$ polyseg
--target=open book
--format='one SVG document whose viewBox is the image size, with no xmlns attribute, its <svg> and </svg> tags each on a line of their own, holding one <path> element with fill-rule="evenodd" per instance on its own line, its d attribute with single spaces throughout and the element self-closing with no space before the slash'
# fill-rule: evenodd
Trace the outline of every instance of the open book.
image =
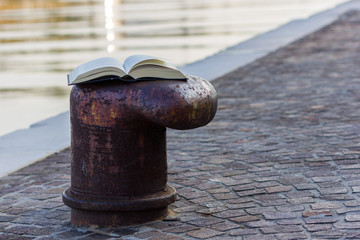
<svg viewBox="0 0 360 240">
<path fill-rule="evenodd" d="M 97 81 L 115 79 L 119 79 L 125 81 L 147 80 L 156 79 L 174 79 L 179 80 L 186 79 L 186 76 L 182 73 L 174 66 L 162 59 L 150 56 L 142 55 L 134 55 L 127 58 L 123 64 L 117 59 L 110 57 L 105 57 L 96 59 L 85 63 L 75 68 L 71 73 L 67 75 L 68 79 L 68 85 L 76 84 L 93 81 Z"/>
</svg>

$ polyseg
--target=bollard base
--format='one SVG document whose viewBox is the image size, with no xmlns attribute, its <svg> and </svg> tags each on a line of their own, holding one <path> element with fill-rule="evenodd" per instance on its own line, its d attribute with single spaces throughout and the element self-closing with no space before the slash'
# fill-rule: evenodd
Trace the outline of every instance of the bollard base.
<svg viewBox="0 0 360 240">
<path fill-rule="evenodd" d="M 63 192 L 63 201 L 67 206 L 71 207 L 71 223 L 76 226 L 87 226 L 110 227 L 116 227 L 134 225 L 155 221 L 164 218 L 168 215 L 168 205 L 174 202 L 176 198 L 176 190 L 168 184 L 165 190 L 157 193 L 125 199 L 96 199 L 89 196 L 85 196 L 75 192 L 70 188 Z"/>
<path fill-rule="evenodd" d="M 77 209 L 71 209 L 71 223 L 76 226 L 92 226 L 108 228 L 115 227 L 124 226 L 137 225 L 154 221 L 164 219 L 168 214 L 168 206 L 160 208 L 138 211 L 117 211 L 113 212 L 107 211 L 93 211 Z"/>
</svg>

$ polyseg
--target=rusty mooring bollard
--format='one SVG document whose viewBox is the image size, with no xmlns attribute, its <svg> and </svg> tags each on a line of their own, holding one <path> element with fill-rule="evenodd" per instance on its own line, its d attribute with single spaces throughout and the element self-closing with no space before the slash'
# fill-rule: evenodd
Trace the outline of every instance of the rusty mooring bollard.
<svg viewBox="0 0 360 240">
<path fill-rule="evenodd" d="M 176 195 L 176 190 L 167 184 L 166 127 L 177 129 L 189 129 L 204 126 L 212 120 L 216 112 L 217 106 L 217 98 L 216 91 L 210 83 L 200 78 L 189 76 L 187 81 L 170 81 L 166 80 L 125 83 L 118 81 L 110 81 L 93 84 L 78 85 L 73 87 L 70 98 L 71 134 L 72 157 L 71 164 L 71 187 L 63 192 L 63 202 L 71 208 L 71 223 L 78 226 L 88 226 L 93 225 L 104 227 L 124 226 L 143 223 L 160 219 L 166 216 L 168 212 L 168 205 L 175 201 Z"/>
</svg>

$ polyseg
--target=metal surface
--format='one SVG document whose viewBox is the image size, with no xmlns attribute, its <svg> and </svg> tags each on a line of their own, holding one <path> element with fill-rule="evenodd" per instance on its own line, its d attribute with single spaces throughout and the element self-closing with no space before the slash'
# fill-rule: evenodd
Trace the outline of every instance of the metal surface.
<svg viewBox="0 0 360 240">
<path fill-rule="evenodd" d="M 166 132 L 166 127 L 177 129 L 190 129 L 205 125 L 213 119 L 217 106 L 217 96 L 215 90 L 209 82 L 199 78 L 189 76 L 187 81 L 170 81 L 164 80 L 127 83 L 119 81 L 111 81 L 89 84 L 78 85 L 73 87 L 70 98 L 70 108 L 72 135 L 71 187 L 63 193 L 63 202 L 72 208 L 72 223 L 76 225 L 97 225 L 103 227 L 136 224 L 158 219 L 167 215 L 167 205 L 175 201 L 176 195 L 175 189 L 167 185 Z"/>
</svg>

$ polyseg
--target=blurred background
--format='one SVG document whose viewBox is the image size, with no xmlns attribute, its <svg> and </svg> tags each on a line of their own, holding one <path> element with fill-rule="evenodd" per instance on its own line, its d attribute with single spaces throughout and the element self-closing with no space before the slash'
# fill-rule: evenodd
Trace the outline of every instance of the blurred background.
<svg viewBox="0 0 360 240">
<path fill-rule="evenodd" d="M 127 56 L 135 54 L 146 54 L 164 58 L 177 65 L 184 65 L 213 54 L 225 48 L 275 28 L 292 20 L 306 17 L 344 2 L 346 0 L 87 0 L 80 1 L 72 0 L 0 0 L 0 136 L 65 111 L 69 108 L 68 97 L 70 89 L 67 85 L 66 74 L 78 65 L 94 58 L 105 56 L 113 56 L 123 61 Z"/>
</svg>

